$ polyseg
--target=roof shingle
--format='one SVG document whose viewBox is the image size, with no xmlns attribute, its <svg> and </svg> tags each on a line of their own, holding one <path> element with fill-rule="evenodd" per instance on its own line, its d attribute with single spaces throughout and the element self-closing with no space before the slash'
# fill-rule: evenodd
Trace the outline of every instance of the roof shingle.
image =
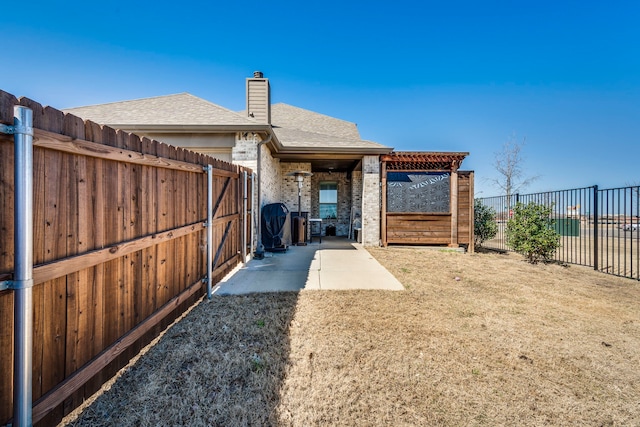
<svg viewBox="0 0 640 427">
<path fill-rule="evenodd" d="M 178 94 L 81 107 L 65 109 L 64 111 L 101 124 L 114 125 L 248 125 L 255 125 L 255 122 L 237 113 L 188 93 Z"/>
<path fill-rule="evenodd" d="M 284 128 L 292 128 L 304 131 L 328 135 L 338 136 L 349 139 L 361 139 L 360 135 L 355 123 L 350 122 L 282 103 L 278 103 L 271 106 L 272 125 Z"/>
</svg>

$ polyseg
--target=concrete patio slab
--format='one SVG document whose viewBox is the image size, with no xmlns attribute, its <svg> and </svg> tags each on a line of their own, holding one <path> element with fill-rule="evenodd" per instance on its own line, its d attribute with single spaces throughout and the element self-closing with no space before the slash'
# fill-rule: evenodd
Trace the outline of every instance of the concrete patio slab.
<svg viewBox="0 0 640 427">
<path fill-rule="evenodd" d="M 404 290 L 402 284 L 370 255 L 361 245 L 345 238 L 335 237 L 323 237 L 322 243 L 314 242 L 304 246 L 292 246 L 285 252 L 267 252 L 262 260 L 252 259 L 244 266 L 240 266 L 224 279 L 214 288 L 214 292 L 221 295 L 260 292 L 296 291 L 307 290 L 348 290 L 355 289 Z"/>
</svg>

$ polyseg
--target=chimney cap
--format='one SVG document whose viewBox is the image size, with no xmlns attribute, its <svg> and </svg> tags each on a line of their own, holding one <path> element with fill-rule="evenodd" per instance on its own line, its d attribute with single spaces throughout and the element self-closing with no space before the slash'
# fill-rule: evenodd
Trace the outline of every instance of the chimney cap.
<svg viewBox="0 0 640 427">
<path fill-rule="evenodd" d="M 255 78 L 263 78 L 264 76 L 263 72 L 259 71 L 254 71 L 253 76 Z"/>
</svg>

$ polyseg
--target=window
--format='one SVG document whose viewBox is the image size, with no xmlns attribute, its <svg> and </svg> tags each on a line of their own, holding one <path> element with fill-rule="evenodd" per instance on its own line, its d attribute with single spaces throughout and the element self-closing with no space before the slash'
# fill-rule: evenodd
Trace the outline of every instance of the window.
<svg viewBox="0 0 640 427">
<path fill-rule="evenodd" d="M 319 205 L 319 216 L 323 219 L 337 219 L 337 182 L 320 182 Z"/>
</svg>

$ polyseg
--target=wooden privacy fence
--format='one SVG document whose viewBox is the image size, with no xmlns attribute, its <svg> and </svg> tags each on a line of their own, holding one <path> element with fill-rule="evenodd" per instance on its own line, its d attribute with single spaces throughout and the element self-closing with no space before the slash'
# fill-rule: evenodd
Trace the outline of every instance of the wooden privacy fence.
<svg viewBox="0 0 640 427">
<path fill-rule="evenodd" d="M 249 170 L 196 153 L 99 125 L 22 98 L 0 91 L 0 123 L 12 124 L 14 105 L 23 105 L 33 110 L 34 132 L 33 169 L 34 205 L 33 370 L 33 421 L 45 425 L 54 424 L 97 390 L 149 342 L 204 294 L 203 281 L 207 268 L 207 165 L 213 165 L 213 258 L 213 280 L 217 281 L 239 263 L 249 250 L 243 240 L 243 224 L 251 224 L 249 208 L 243 209 L 244 177 Z M 14 265 L 13 202 L 14 147 L 12 136 L 0 134 L 0 280 L 10 280 Z M 13 291 L 0 291 L 0 423 L 9 422 L 12 416 L 13 372 Z"/>
</svg>

